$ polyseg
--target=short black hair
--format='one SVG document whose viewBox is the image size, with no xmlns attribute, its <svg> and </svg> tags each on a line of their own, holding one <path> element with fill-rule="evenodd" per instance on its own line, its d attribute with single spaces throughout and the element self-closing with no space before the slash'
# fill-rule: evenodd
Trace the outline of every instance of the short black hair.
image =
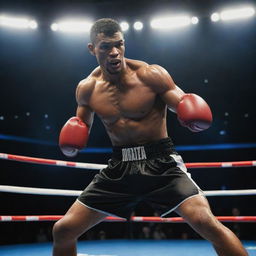
<svg viewBox="0 0 256 256">
<path fill-rule="evenodd" d="M 103 18 L 98 20 L 92 25 L 90 32 L 90 39 L 93 44 L 95 43 L 97 35 L 100 33 L 105 33 L 103 34 L 110 37 L 112 36 L 117 32 L 121 32 L 123 35 L 122 30 L 119 24 L 116 20 L 109 18 Z"/>
</svg>

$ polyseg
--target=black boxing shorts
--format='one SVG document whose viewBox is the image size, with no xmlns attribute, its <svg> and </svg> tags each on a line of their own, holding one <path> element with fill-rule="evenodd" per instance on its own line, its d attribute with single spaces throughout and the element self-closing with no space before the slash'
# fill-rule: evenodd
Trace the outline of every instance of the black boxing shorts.
<svg viewBox="0 0 256 256">
<path fill-rule="evenodd" d="M 191 178 L 180 155 L 175 150 L 172 142 L 170 138 L 165 138 L 158 141 L 143 145 L 134 146 L 118 147 L 113 147 L 113 154 L 111 158 L 108 162 L 108 166 L 100 171 L 78 198 L 78 202 L 89 208 L 106 214 L 125 218 L 129 218 L 131 213 L 136 205 L 141 201 L 145 201 L 150 204 L 164 216 L 174 210 L 183 202 L 188 199 L 203 192 L 200 189 Z"/>
</svg>

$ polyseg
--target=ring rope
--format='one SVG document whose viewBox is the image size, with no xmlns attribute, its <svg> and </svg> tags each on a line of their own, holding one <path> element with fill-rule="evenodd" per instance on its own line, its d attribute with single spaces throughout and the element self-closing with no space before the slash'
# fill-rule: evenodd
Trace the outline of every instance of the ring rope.
<svg viewBox="0 0 256 256">
<path fill-rule="evenodd" d="M 66 161 L 50 159 L 40 158 L 31 157 L 18 155 L 8 154 L 4 153 L 0 153 L 0 159 L 16 161 L 29 163 L 40 164 L 50 165 L 55 166 L 70 167 L 77 168 L 94 170 L 98 170 L 106 167 L 108 165 L 77 162 Z M 185 163 L 186 167 L 189 168 L 218 168 L 239 167 L 249 167 L 256 166 L 256 160 L 251 160 L 253 161 L 246 161 L 224 162 L 220 162 L 198 163 Z"/>
<path fill-rule="evenodd" d="M 0 153 L 0 159 L 16 161 L 30 163 L 37 164 L 41 164 L 54 166 L 69 167 L 94 170 L 99 170 L 103 168 L 107 167 L 107 165 L 99 164 L 84 163 L 80 162 L 75 162 L 58 160 L 41 158 L 30 157 L 26 156 L 16 155 L 10 154 Z"/>
<path fill-rule="evenodd" d="M 16 186 L 0 185 L 0 192 L 15 193 L 28 194 L 41 195 L 62 196 L 79 196 L 82 192 L 83 191 L 77 190 L 73 190 L 53 189 L 42 188 L 26 187 Z M 205 196 L 233 196 L 256 195 L 256 189 L 246 189 L 242 190 L 220 190 L 204 191 Z"/>
<path fill-rule="evenodd" d="M 33 216 L 0 216 L 0 222 L 6 222 L 23 221 L 27 222 L 34 221 L 56 221 L 62 218 L 64 216 L 62 215 L 39 215 L 35 216 L 31 215 Z M 133 216 L 128 220 L 132 222 L 148 222 L 169 223 L 183 223 L 185 222 L 183 218 L 181 217 L 176 217 L 164 218 L 152 216 L 152 217 L 137 216 Z M 216 217 L 219 221 L 224 222 L 256 222 L 256 216 L 218 216 Z M 128 221 L 124 218 L 109 216 L 104 219 L 104 221 L 109 222 L 124 222 Z"/>
</svg>

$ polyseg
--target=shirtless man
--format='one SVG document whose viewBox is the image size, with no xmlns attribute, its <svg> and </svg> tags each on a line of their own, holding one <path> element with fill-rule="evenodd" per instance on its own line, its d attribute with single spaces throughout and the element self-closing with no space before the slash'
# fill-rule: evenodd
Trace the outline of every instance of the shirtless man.
<svg viewBox="0 0 256 256">
<path fill-rule="evenodd" d="M 74 203 L 62 219 L 55 223 L 53 230 L 54 245 L 53 256 L 76 256 L 76 242 L 79 236 L 101 221 L 108 215 L 113 215 L 128 218 L 132 210 L 138 202 L 144 200 L 151 204 L 161 212 L 163 216 L 174 211 L 184 218 L 190 226 L 204 238 L 211 242 L 218 255 L 225 256 L 244 256 L 248 255 L 238 238 L 227 228 L 217 221 L 213 215 L 206 199 L 201 190 L 190 177 L 182 160 L 175 150 L 171 140 L 167 135 L 166 122 L 166 116 L 167 108 L 176 113 L 181 124 L 195 133 L 206 129 L 211 125 L 212 117 L 210 108 L 202 98 L 194 94 L 186 94 L 176 85 L 166 70 L 158 65 L 150 65 L 141 61 L 131 60 L 124 57 L 124 38 L 118 23 L 111 19 L 101 19 L 95 22 L 91 30 L 91 41 L 88 45 L 89 50 L 97 59 L 99 66 L 85 79 L 80 82 L 77 88 L 76 97 L 78 105 L 76 115 L 67 121 L 61 131 L 59 142 L 62 152 L 67 156 L 74 156 L 86 145 L 95 112 L 101 119 L 113 144 L 113 154 L 108 163 L 108 167 L 95 176 L 93 180 Z"/>
</svg>

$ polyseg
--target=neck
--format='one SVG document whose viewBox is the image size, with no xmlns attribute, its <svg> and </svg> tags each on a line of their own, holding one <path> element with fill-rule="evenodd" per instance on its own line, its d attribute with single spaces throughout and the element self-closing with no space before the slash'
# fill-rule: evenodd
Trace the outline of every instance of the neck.
<svg viewBox="0 0 256 256">
<path fill-rule="evenodd" d="M 103 68 L 101 69 L 103 74 L 104 80 L 108 81 L 112 83 L 117 83 L 121 82 L 121 81 L 127 72 L 127 66 L 125 60 L 123 62 L 123 66 L 120 72 L 116 74 L 112 74 L 104 70 Z"/>
</svg>

